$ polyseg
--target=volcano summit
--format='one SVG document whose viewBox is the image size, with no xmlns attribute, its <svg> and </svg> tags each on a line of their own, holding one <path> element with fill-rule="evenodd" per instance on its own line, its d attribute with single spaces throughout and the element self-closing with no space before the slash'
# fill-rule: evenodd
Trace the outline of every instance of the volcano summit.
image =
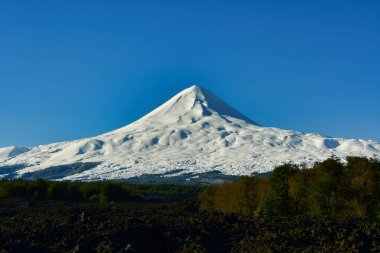
<svg viewBox="0 0 380 253">
<path fill-rule="evenodd" d="M 206 173 L 214 172 L 223 175 L 249 175 L 256 172 L 269 172 L 276 166 L 286 162 L 309 165 L 334 155 L 338 157 L 355 156 L 366 156 L 371 157 L 380 155 L 380 143 L 375 141 L 336 138 L 315 134 L 306 134 L 301 132 L 261 126 L 237 111 L 207 90 L 196 85 L 184 90 L 150 113 L 136 121 L 124 127 L 95 137 L 28 148 L 16 147 L 0 148 L 0 177 L 9 178 L 28 178 L 43 177 L 51 179 L 78 180 L 94 180 L 135 178 L 154 175 L 164 178 L 171 178 L 185 175 L 190 180 Z"/>
</svg>

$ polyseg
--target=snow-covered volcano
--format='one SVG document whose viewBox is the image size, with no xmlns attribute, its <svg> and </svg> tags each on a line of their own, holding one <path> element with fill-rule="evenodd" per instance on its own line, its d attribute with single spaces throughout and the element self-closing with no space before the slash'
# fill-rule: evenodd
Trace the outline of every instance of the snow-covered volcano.
<svg viewBox="0 0 380 253">
<path fill-rule="evenodd" d="M 184 90 L 150 113 L 125 127 L 95 137 L 28 148 L 0 148 L 0 177 L 19 177 L 26 178 L 49 175 L 49 178 L 75 180 L 122 179 L 154 174 L 169 178 L 180 174 L 195 175 L 215 171 L 228 175 L 249 175 L 255 172 L 266 172 L 271 170 L 277 165 L 290 161 L 295 163 L 309 165 L 334 155 L 339 157 L 352 156 L 380 156 L 380 143 L 375 141 L 333 138 L 317 134 L 306 134 L 300 132 L 260 126 L 225 103 L 206 89 L 195 86 Z"/>
</svg>

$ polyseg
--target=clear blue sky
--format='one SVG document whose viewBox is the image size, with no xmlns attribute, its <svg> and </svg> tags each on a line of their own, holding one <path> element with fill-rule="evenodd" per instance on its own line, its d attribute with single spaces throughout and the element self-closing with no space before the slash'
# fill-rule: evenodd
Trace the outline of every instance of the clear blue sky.
<svg viewBox="0 0 380 253">
<path fill-rule="evenodd" d="M 28 146 L 92 136 L 121 127 L 141 117 L 186 87 L 196 84 L 207 88 L 253 120 L 263 125 L 309 132 L 317 132 L 338 137 L 371 139 L 380 140 L 380 0 L 354 1 L 303 1 L 137 1 L 90 0 L 86 1 L 33 1 L 1 0 L 0 5 L 0 146 L 17 145 Z"/>
</svg>

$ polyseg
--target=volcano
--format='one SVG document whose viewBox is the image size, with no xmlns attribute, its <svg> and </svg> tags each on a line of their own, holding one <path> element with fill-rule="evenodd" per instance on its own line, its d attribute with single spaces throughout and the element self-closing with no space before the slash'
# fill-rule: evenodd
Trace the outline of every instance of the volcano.
<svg viewBox="0 0 380 253">
<path fill-rule="evenodd" d="M 195 85 L 179 93 L 150 113 L 125 127 L 95 137 L 28 148 L 16 147 L 0 148 L 0 178 L 32 178 L 41 177 L 58 180 L 99 180 L 141 178 L 149 177 L 170 179 L 180 177 L 186 180 L 196 179 L 203 175 L 235 176 L 269 172 L 276 166 L 286 162 L 310 166 L 333 155 L 342 158 L 349 156 L 361 156 L 372 157 L 380 155 L 380 143 L 376 141 L 334 138 L 314 133 L 307 133 L 262 126 L 236 110 L 206 89 Z"/>
</svg>

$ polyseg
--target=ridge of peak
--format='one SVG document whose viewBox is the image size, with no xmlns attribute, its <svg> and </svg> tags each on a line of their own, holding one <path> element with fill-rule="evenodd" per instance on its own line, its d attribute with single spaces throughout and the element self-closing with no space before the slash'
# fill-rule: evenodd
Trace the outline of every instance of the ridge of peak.
<svg viewBox="0 0 380 253">
<path fill-rule="evenodd" d="M 195 90 L 200 89 L 202 88 L 198 85 L 195 84 L 191 86 L 187 89 Z"/>
<path fill-rule="evenodd" d="M 187 89 L 194 89 L 192 90 L 200 89 L 204 89 L 202 87 L 196 84 L 195 84 L 191 86 Z"/>
<path fill-rule="evenodd" d="M 120 131 L 150 127 L 155 125 L 157 126 L 177 124 L 184 124 L 182 125 L 190 124 L 202 118 L 211 116 L 215 118 L 216 117 L 223 122 L 231 123 L 229 117 L 242 120 L 248 123 L 261 126 L 233 108 L 208 90 L 197 85 L 193 85 L 178 93 L 163 104 L 141 118 L 131 124 L 114 131 Z"/>
<path fill-rule="evenodd" d="M 178 95 L 182 94 L 193 93 L 197 95 L 200 94 L 200 95 L 203 94 L 206 89 L 201 87 L 197 85 L 194 85 L 190 86 L 191 87 L 185 89 L 181 92 L 176 95 Z"/>
<path fill-rule="evenodd" d="M 198 85 L 193 85 L 188 88 L 183 90 L 177 94 L 165 103 L 149 114 L 151 116 L 159 111 L 161 115 L 169 113 L 176 112 L 173 114 L 185 114 L 190 111 L 194 110 L 197 106 L 200 107 L 203 116 L 209 115 L 213 112 L 221 116 L 229 116 L 235 118 L 240 119 L 252 124 L 259 125 L 226 103 L 221 99 L 215 95 L 209 90 Z"/>
</svg>

